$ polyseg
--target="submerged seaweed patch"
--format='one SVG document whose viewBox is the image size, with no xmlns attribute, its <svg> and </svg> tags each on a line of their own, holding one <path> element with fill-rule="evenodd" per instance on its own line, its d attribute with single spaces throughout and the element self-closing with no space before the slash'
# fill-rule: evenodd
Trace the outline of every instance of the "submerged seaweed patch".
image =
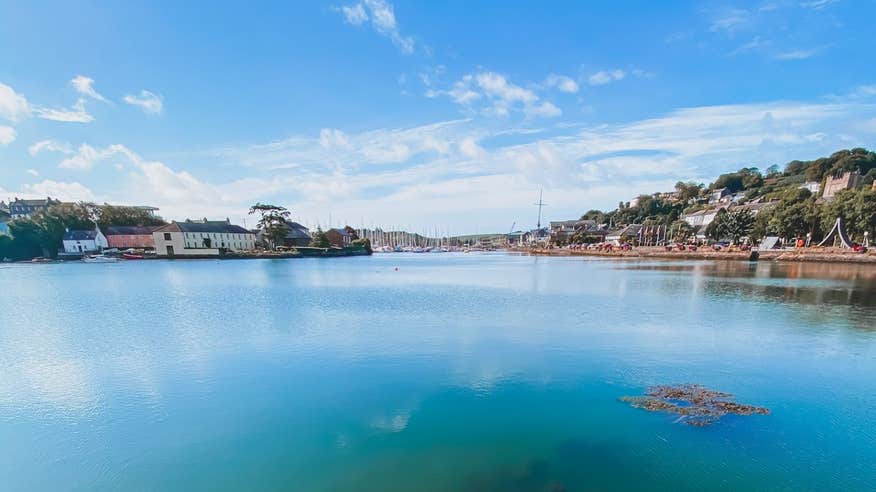
<svg viewBox="0 0 876 492">
<path fill-rule="evenodd" d="M 680 385 L 662 385 L 649 387 L 644 396 L 624 396 L 619 399 L 628 403 L 633 407 L 655 412 L 659 411 L 677 414 L 680 421 L 688 425 L 700 427 L 711 425 L 722 417 L 729 414 L 744 415 L 766 415 L 770 413 L 769 409 L 740 403 L 732 401 L 732 394 L 712 390 L 698 384 L 684 384 Z"/>
</svg>

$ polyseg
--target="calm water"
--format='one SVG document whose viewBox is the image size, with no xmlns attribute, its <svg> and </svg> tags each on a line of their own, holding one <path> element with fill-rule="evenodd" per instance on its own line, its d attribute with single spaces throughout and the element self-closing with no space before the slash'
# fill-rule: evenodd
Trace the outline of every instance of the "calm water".
<svg viewBox="0 0 876 492">
<path fill-rule="evenodd" d="M 876 269 L 837 266 L 730 263 L 622 262 L 568 258 L 444 254 L 317 260 L 192 261 L 0 266 L 0 488 L 7 490 L 172 490 L 539 491 L 629 489 L 670 490 L 748 489 L 771 490 L 876 490 Z M 738 401 L 771 408 L 771 416 L 726 417 L 711 428 L 696 428 L 677 423 L 674 416 L 632 409 L 617 398 L 641 393 L 649 384 L 698 383 L 736 394 Z"/>
</svg>

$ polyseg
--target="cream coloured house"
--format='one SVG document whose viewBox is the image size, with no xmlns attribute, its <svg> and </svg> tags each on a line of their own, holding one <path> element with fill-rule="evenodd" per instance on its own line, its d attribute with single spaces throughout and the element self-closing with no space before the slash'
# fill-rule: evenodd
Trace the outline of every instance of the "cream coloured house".
<svg viewBox="0 0 876 492">
<path fill-rule="evenodd" d="M 183 222 L 175 221 L 152 232 L 157 256 L 168 257 L 203 256 L 217 256 L 224 251 L 243 251 L 255 249 L 256 235 L 240 226 L 231 224 L 229 220 L 221 221 L 209 221 L 205 219 L 200 221 L 187 220 Z"/>
</svg>

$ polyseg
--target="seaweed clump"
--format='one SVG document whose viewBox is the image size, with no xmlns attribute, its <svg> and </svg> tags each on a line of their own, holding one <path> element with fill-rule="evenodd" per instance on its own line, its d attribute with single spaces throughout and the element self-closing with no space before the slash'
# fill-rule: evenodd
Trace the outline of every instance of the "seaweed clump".
<svg viewBox="0 0 876 492">
<path fill-rule="evenodd" d="M 711 425 L 723 416 L 730 414 L 747 416 L 752 415 L 766 415 L 770 413 L 769 409 L 735 402 L 732 394 L 712 390 L 698 384 L 683 384 L 681 385 L 661 385 L 649 387 L 644 396 L 627 396 L 621 397 L 621 401 L 627 402 L 633 407 L 655 412 L 666 412 L 680 415 L 678 420 L 688 425 L 700 427 Z"/>
</svg>

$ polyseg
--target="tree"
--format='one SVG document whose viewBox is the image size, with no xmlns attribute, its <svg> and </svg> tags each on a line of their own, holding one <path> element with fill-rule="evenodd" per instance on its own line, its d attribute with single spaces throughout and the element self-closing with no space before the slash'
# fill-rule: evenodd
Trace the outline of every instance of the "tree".
<svg viewBox="0 0 876 492">
<path fill-rule="evenodd" d="M 94 210 L 97 222 L 101 229 L 105 232 L 108 227 L 113 226 L 155 226 L 164 225 L 167 223 L 160 217 L 155 216 L 149 211 L 138 207 L 122 206 L 116 206 L 105 204 L 101 206 L 94 206 Z"/>
<path fill-rule="evenodd" d="M 702 191 L 703 185 L 692 182 L 686 182 L 678 181 L 675 185 L 675 190 L 676 190 L 678 199 L 683 203 L 689 203 L 690 201 L 699 197 Z"/>
<path fill-rule="evenodd" d="M 690 224 L 683 220 L 677 220 L 669 227 L 672 232 L 671 240 L 678 242 L 684 242 L 694 235 L 695 231 L 694 227 L 690 225 Z"/>
<path fill-rule="evenodd" d="M 872 235 L 876 229 L 876 191 L 869 189 L 862 190 L 846 190 L 836 194 L 832 201 L 822 208 L 821 215 L 822 230 L 828 230 L 837 217 L 842 217 L 847 231 L 852 238 L 859 238 L 868 230 Z"/>
<path fill-rule="evenodd" d="M 755 217 L 753 213 L 746 209 L 718 214 L 715 219 L 717 234 L 720 238 L 729 238 L 732 244 L 736 244 L 744 237 L 749 236 L 753 228 L 755 221 Z"/>
<path fill-rule="evenodd" d="M 331 247 L 331 241 L 323 230 L 318 225 L 317 231 L 313 235 L 310 245 L 314 247 L 325 248 Z"/>
<path fill-rule="evenodd" d="M 287 220 L 291 213 L 284 207 L 267 204 L 257 203 L 250 208 L 249 214 L 260 213 L 260 218 L 258 225 L 264 235 L 271 249 L 275 249 L 279 243 L 282 243 L 288 231 Z"/>
<path fill-rule="evenodd" d="M 722 225 L 725 219 L 724 218 L 727 213 L 726 209 L 722 208 L 716 214 L 714 218 L 706 227 L 705 231 L 705 235 L 709 238 L 717 241 L 723 238 L 722 233 L 723 235 Z"/>
</svg>

